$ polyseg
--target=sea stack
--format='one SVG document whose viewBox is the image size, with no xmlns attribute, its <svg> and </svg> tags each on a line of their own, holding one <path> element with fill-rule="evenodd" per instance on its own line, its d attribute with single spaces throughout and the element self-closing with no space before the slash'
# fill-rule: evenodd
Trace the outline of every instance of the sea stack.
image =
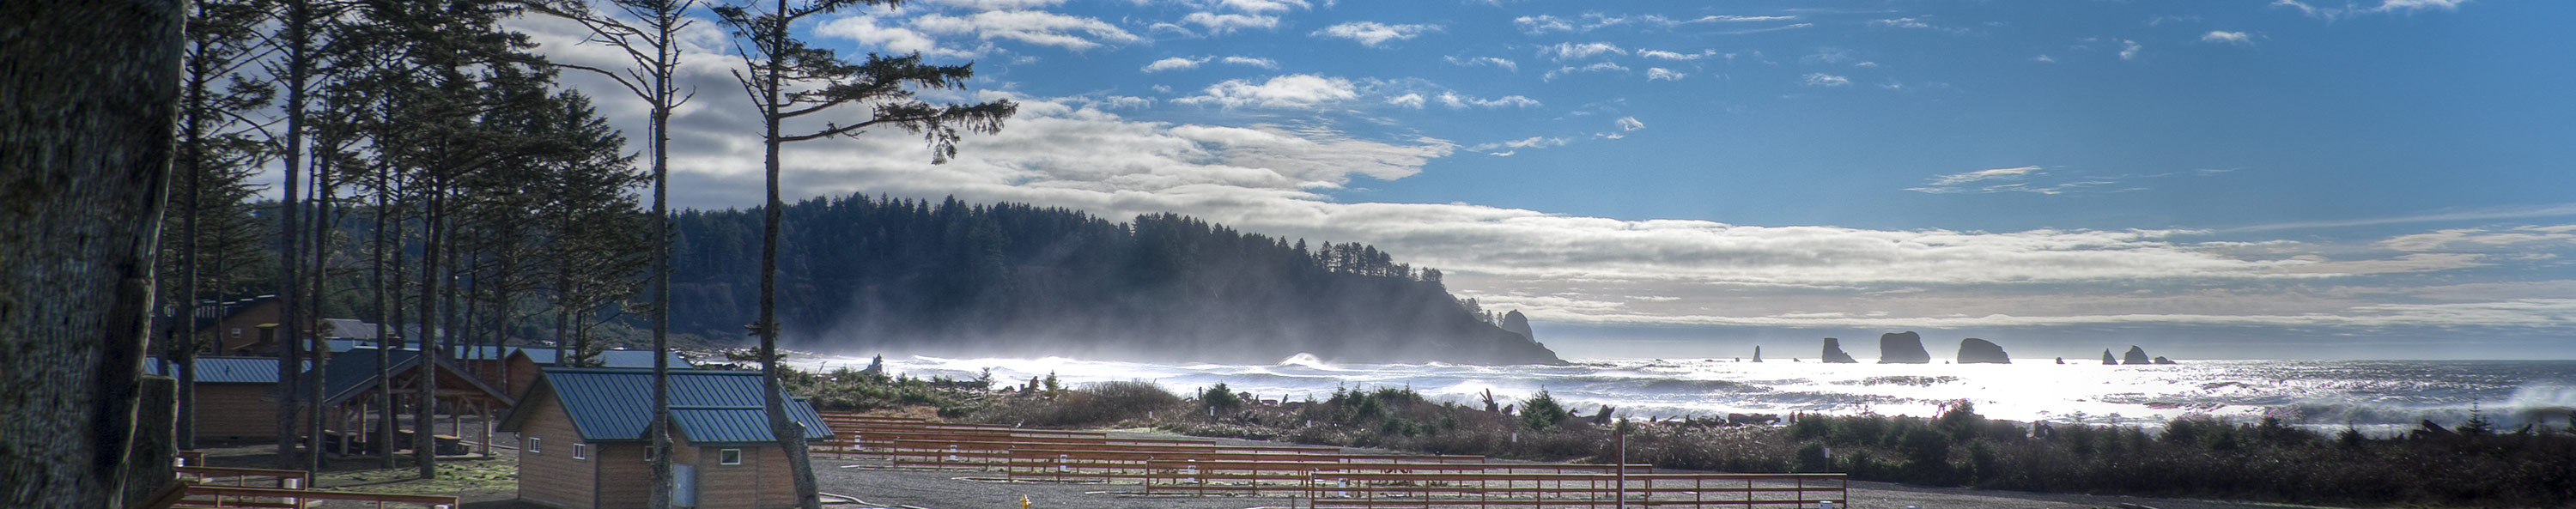
<svg viewBox="0 0 2576 509">
<path fill-rule="evenodd" d="M 2152 362 L 2147 353 L 2140 347 L 2133 345 L 2123 356 L 2122 364 L 2129 365 L 2144 365 Z"/>
<path fill-rule="evenodd" d="M 1978 338 L 1966 338 L 1961 342 L 1957 355 L 1956 362 L 1960 364 L 1986 363 L 2001 364 L 2009 364 L 2010 360 L 2006 352 L 1999 346 L 1989 341 Z"/>
<path fill-rule="evenodd" d="M 2102 364 L 2107 365 L 2119 365 L 2118 359 L 2114 357 L 2110 350 L 2107 349 L 2102 352 Z"/>
<path fill-rule="evenodd" d="M 2063 357 L 2058 357 L 2055 359 L 2055 363 L 2061 365 L 2065 364 L 2065 361 Z"/>
<path fill-rule="evenodd" d="M 1761 351 L 1761 347 L 1757 345 L 1754 349 L 1752 358 L 1752 362 L 1758 363 L 1762 362 Z"/>
<path fill-rule="evenodd" d="M 2177 363 L 2163 356 L 2157 356 L 2152 359 L 2152 364 L 2161 365 L 2170 365 Z"/>
<path fill-rule="evenodd" d="M 1925 364 L 1930 362 L 1928 351 L 1922 346 L 1919 334 L 1911 331 L 1883 334 L 1881 338 L 1881 355 L 1879 364 L 1897 363 Z"/>
<path fill-rule="evenodd" d="M 1841 349 L 1837 338 L 1823 338 L 1823 349 L 1822 362 L 1829 363 L 1856 363 L 1856 360 Z"/>
<path fill-rule="evenodd" d="M 1535 341 L 1534 332 L 1525 316 L 1517 310 L 1513 310 L 1504 315 L 1500 328 L 1506 331 L 1518 334 L 1530 340 Z"/>
</svg>

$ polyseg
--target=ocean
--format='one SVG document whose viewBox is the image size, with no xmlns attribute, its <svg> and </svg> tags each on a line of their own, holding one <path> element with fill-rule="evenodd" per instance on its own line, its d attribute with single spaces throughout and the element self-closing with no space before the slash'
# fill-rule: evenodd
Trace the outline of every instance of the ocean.
<svg viewBox="0 0 2576 509">
<path fill-rule="evenodd" d="M 1108 381 L 1147 381 L 1184 395 L 1218 383 L 1262 399 L 1293 401 L 1328 398 L 1338 388 L 1408 387 L 1435 400 L 1477 405 L 1488 390 L 1503 405 L 1523 400 L 1543 390 L 1585 416 L 1608 404 L 1630 418 L 1710 417 L 1732 413 L 1933 415 L 1945 404 L 1964 399 L 1990 419 L 2155 426 L 2175 417 L 2198 414 L 2247 423 L 2268 415 L 2312 429 L 2337 430 L 2349 425 L 2377 435 L 2401 432 L 2425 420 L 2455 427 L 2477 413 L 2507 432 L 2527 424 L 2564 430 L 2576 405 L 2576 361 L 2349 361 L 2183 360 L 2177 365 L 2107 366 L 2092 358 L 2063 364 L 2023 359 L 2011 364 L 1829 364 L 1775 360 L 1759 363 L 1722 359 L 1581 359 L 1568 366 L 1485 366 L 1441 364 L 1329 364 L 1301 354 L 1272 365 L 1134 363 L 1052 357 L 1032 359 L 911 357 L 886 359 L 890 372 L 917 377 L 975 378 L 989 368 L 998 383 L 1015 384 L 1053 373 L 1066 385 Z M 807 356 L 789 360 L 802 370 L 860 369 L 869 358 Z"/>
</svg>

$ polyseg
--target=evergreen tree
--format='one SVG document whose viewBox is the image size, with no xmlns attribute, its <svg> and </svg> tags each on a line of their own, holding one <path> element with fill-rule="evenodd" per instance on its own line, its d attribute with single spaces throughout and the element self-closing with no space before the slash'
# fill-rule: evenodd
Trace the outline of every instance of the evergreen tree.
<svg viewBox="0 0 2576 509">
<path fill-rule="evenodd" d="M 1017 107 L 1007 99 L 975 104 L 934 105 L 915 98 L 916 89 L 960 89 L 973 74 L 971 65 L 942 66 L 925 64 L 918 53 L 892 57 L 871 53 L 864 63 L 851 64 L 829 49 L 814 47 L 791 35 L 791 28 L 805 18 L 855 7 L 899 4 L 899 0 L 776 0 L 768 4 L 717 6 L 715 13 L 734 32 L 746 70 L 735 75 L 757 108 L 764 126 L 764 165 L 766 178 L 759 318 L 749 327 L 760 339 L 767 415 L 791 465 L 801 508 L 818 509 L 819 503 L 801 426 L 788 419 L 779 383 L 775 347 L 779 329 L 775 319 L 776 277 L 781 201 L 779 197 L 780 150 L 783 143 L 840 137 L 855 137 L 872 127 L 890 126 L 925 135 L 937 164 L 955 155 L 961 129 L 986 134 L 997 132 Z M 823 114 L 823 127 L 800 133 L 782 132 L 782 121 Z M 871 112 L 846 123 L 829 119 L 850 108 L 867 108 Z"/>
</svg>

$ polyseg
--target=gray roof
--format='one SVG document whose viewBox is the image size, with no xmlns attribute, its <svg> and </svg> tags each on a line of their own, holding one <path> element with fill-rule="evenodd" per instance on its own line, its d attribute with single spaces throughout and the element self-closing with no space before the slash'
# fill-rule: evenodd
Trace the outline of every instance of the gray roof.
<svg viewBox="0 0 2576 509">
<path fill-rule="evenodd" d="M 646 369 L 593 368 L 548 368 L 527 395 L 529 399 L 552 398 L 568 413 L 586 443 L 643 440 L 651 416 L 652 372 Z M 677 370 L 670 372 L 671 410 L 677 433 L 695 444 L 767 443 L 775 441 L 763 405 L 761 376 L 754 372 Z M 829 438 L 831 432 L 811 406 L 801 398 L 788 397 L 788 416 L 804 426 L 807 439 Z M 538 405 L 517 405 L 501 423 L 502 431 L 516 431 Z"/>
<path fill-rule="evenodd" d="M 341 355 L 335 355 L 326 363 L 323 372 L 323 392 L 325 404 L 336 405 L 378 386 L 382 381 L 376 377 L 377 350 L 373 348 L 358 348 Z M 444 368 L 438 377 L 441 384 L 466 384 L 482 391 L 506 404 L 516 404 L 509 396 L 469 375 L 452 362 L 443 360 L 438 363 Z M 393 350 L 388 372 L 396 377 L 418 366 L 421 357 L 415 350 Z"/>
<path fill-rule="evenodd" d="M 264 357 L 197 357 L 196 362 L 196 383 L 278 383 L 278 364 L 276 358 Z M 146 372 L 155 375 L 177 376 L 175 363 L 156 357 L 146 362 Z"/>
<path fill-rule="evenodd" d="M 329 338 L 361 340 L 373 340 L 377 338 L 377 328 L 375 324 L 356 319 L 330 318 L 322 319 L 328 331 L 323 334 Z"/>
<path fill-rule="evenodd" d="M 652 368 L 654 359 L 653 352 L 641 350 L 604 350 L 595 357 L 604 368 Z M 529 355 L 531 362 L 545 366 L 554 366 L 558 364 L 557 351 L 551 348 L 533 347 L 516 349 Z M 670 368 L 675 369 L 693 369 L 694 365 L 676 352 L 668 354 Z"/>
</svg>

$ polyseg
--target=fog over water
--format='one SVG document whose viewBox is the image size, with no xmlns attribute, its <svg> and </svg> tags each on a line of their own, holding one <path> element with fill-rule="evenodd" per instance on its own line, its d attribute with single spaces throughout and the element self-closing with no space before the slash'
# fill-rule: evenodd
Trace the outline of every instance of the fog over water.
<svg viewBox="0 0 2576 509">
<path fill-rule="evenodd" d="M 1965 399 L 1983 415 L 2008 420 L 2154 425 L 2175 417 L 2197 414 L 2250 421 L 2268 414 L 2321 430 L 2351 424 L 2374 432 L 2392 432 L 2428 419 L 2450 427 L 2468 419 L 2473 406 L 2507 432 L 2528 422 L 2555 429 L 2570 425 L 2568 412 L 2576 406 L 2576 361 L 2308 361 L 2182 360 L 2180 365 L 2106 366 L 2091 358 L 2060 365 L 2046 359 L 2019 360 L 2012 364 L 1871 364 L 1823 364 L 1815 362 L 1739 362 L 1734 359 L 1575 359 L 1571 366 L 1481 366 L 1440 364 L 1327 364 L 1302 355 L 1268 365 L 1135 363 L 1048 357 L 1035 359 L 910 357 L 885 359 L 891 373 L 916 377 L 974 378 L 989 367 L 998 383 L 1015 384 L 1053 373 L 1066 385 L 1142 379 L 1183 395 L 1220 382 L 1264 400 L 1327 399 L 1336 388 L 1409 387 L 1435 400 L 1473 404 L 1489 389 L 1504 405 L 1523 400 L 1543 389 L 1586 415 L 1607 404 L 1634 418 L 1709 416 L 1736 412 L 1931 415 L 1944 403 Z M 860 369 L 868 358 L 806 357 L 791 360 L 799 369 Z"/>
</svg>

